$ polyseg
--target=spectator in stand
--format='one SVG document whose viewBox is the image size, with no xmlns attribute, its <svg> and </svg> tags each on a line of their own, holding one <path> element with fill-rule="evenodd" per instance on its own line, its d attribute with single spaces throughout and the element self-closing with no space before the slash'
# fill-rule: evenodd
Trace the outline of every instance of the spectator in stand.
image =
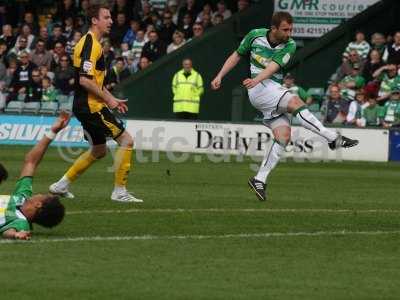
<svg viewBox="0 0 400 300">
<path fill-rule="evenodd" d="M 162 15 L 162 14 L 167 6 L 167 0 L 149 0 L 149 2 L 153 9 L 158 15 Z"/>
<path fill-rule="evenodd" d="M 186 14 L 183 19 L 182 24 L 183 25 L 179 27 L 179 31 L 183 32 L 186 40 L 190 39 L 193 35 L 192 27 L 193 25 L 193 20 L 191 14 Z"/>
<path fill-rule="evenodd" d="M 224 20 L 223 16 L 220 14 L 215 14 L 213 17 L 212 22 L 214 26 L 216 26 L 222 23 Z"/>
<path fill-rule="evenodd" d="M 366 104 L 366 96 L 364 91 L 359 89 L 356 93 L 355 98 L 350 104 L 346 118 L 346 124 L 349 125 L 357 125 L 361 118 L 361 114 L 362 110 L 366 107 L 365 102 Z"/>
<path fill-rule="evenodd" d="M 17 42 L 14 48 L 13 48 L 8 52 L 7 59 L 10 59 L 11 57 L 16 58 L 18 58 L 22 52 L 30 53 L 30 49 L 27 46 L 27 39 L 23 37 L 20 37 L 18 44 Z"/>
<path fill-rule="evenodd" d="M 126 69 L 130 72 L 128 73 L 133 74 L 137 71 L 138 63 L 138 62 L 135 58 L 132 53 L 129 53 L 129 54 L 126 60 Z"/>
<path fill-rule="evenodd" d="M 360 69 L 363 69 L 364 65 L 363 61 L 360 57 L 357 51 L 353 50 L 351 50 L 348 56 L 348 57 L 343 56 L 342 59 L 342 63 L 341 65 L 333 76 L 331 77 L 333 82 L 337 83 L 343 79 L 346 76 L 351 74 L 353 69 L 353 65 L 358 65 Z"/>
<path fill-rule="evenodd" d="M 344 55 L 344 56 L 348 56 L 352 50 L 356 50 L 359 55 L 361 59 L 366 59 L 371 48 L 369 44 L 365 39 L 365 35 L 362 31 L 357 31 L 355 37 L 355 41 L 349 43 L 345 50 Z"/>
<path fill-rule="evenodd" d="M 173 35 L 173 40 L 171 44 L 167 46 L 167 53 L 170 53 L 181 47 L 185 44 L 184 34 L 183 33 L 179 31 L 175 31 Z"/>
<path fill-rule="evenodd" d="M 30 49 L 31 49 L 31 47 L 35 38 L 35 36 L 31 33 L 31 29 L 29 25 L 25 24 L 21 26 L 21 34 L 17 37 L 16 42 L 18 45 L 21 38 L 23 38 L 27 40 L 27 42 L 26 47 Z"/>
<path fill-rule="evenodd" d="M 182 69 L 175 74 L 172 81 L 172 89 L 174 97 L 173 100 L 173 112 L 178 119 L 196 119 L 198 116 L 200 108 L 200 98 L 204 92 L 203 81 L 202 76 L 195 70 L 193 68 L 191 59 L 184 59 L 182 63 Z"/>
<path fill-rule="evenodd" d="M 75 46 L 79 41 L 82 37 L 82 33 L 79 31 L 75 31 L 73 35 L 73 39 L 68 41 L 65 48 L 66 53 L 70 56 L 70 59 L 72 59 L 73 55 L 73 53 Z"/>
<path fill-rule="evenodd" d="M 60 65 L 60 58 L 65 55 L 68 56 L 68 55 L 65 50 L 65 45 L 61 42 L 57 42 L 54 47 L 53 55 L 53 59 L 51 63 L 50 69 L 53 73 Z"/>
<path fill-rule="evenodd" d="M 149 36 L 150 32 L 156 31 L 156 29 L 154 25 L 153 24 L 149 24 L 146 26 L 145 37 L 144 35 L 144 39 L 147 43 L 149 40 Z"/>
<path fill-rule="evenodd" d="M 2 35 L 0 36 L 0 40 L 2 40 L 6 43 L 7 47 L 7 49 L 10 49 L 14 47 L 16 39 L 13 33 L 13 32 L 12 28 L 10 24 L 6 24 L 2 26 Z"/>
<path fill-rule="evenodd" d="M 103 54 L 105 62 L 106 70 L 109 70 L 111 67 L 111 65 L 115 58 L 115 54 L 113 50 L 112 49 L 111 44 L 109 40 L 104 40 L 102 44 L 103 46 Z"/>
<path fill-rule="evenodd" d="M 373 80 L 374 79 L 373 75 L 377 69 L 381 68 L 384 64 L 382 61 L 381 56 L 378 50 L 377 49 L 373 49 L 369 54 L 368 58 L 364 66 L 362 73 L 363 78 L 364 78 L 367 83 Z"/>
<path fill-rule="evenodd" d="M 112 91 L 116 85 L 120 83 L 123 80 L 129 77 L 131 75 L 130 74 L 129 70 L 125 67 L 125 63 L 124 58 L 120 57 L 118 57 L 115 64 L 108 73 L 107 75 L 106 82 L 106 88 L 110 91 Z"/>
<path fill-rule="evenodd" d="M 39 69 L 35 68 L 37 69 L 32 70 L 32 81 L 29 86 L 27 96 L 25 99 L 25 102 L 40 102 L 42 97 L 42 80 L 41 78 Z"/>
<path fill-rule="evenodd" d="M 378 101 L 379 105 L 383 105 L 389 98 L 391 94 L 392 88 L 400 82 L 400 76 L 398 75 L 398 71 L 396 65 L 392 64 L 388 64 L 390 65 L 385 65 L 380 68 L 376 70 L 373 76 L 376 80 L 380 81 L 380 85 L 379 90 L 377 101 Z"/>
<path fill-rule="evenodd" d="M 327 99 L 322 106 L 322 110 L 325 114 L 324 121 L 329 124 L 342 124 L 346 120 L 346 116 L 348 111 L 349 103 L 341 97 L 340 87 L 337 85 L 331 85 L 329 89 L 329 94 Z"/>
<path fill-rule="evenodd" d="M 175 25 L 179 24 L 178 23 L 178 4 L 177 0 L 169 0 L 167 4 L 167 9 L 165 10 L 170 12 L 172 16 L 172 20 Z"/>
<path fill-rule="evenodd" d="M 365 84 L 365 80 L 360 74 L 360 70 L 358 65 L 354 64 L 353 67 L 351 74 L 346 76 L 340 81 L 339 86 L 341 89 L 342 97 L 348 101 L 350 102 L 354 100 L 355 98 L 355 94 L 356 90 L 363 88 Z"/>
<path fill-rule="evenodd" d="M 137 33 L 136 38 L 133 43 L 131 47 L 131 54 L 133 55 L 134 59 L 136 61 L 136 65 L 138 63 L 141 56 L 142 50 L 146 42 L 145 41 L 144 36 L 144 32 L 143 30 L 139 30 Z"/>
<path fill-rule="evenodd" d="M 394 35 L 394 41 L 392 44 L 388 45 L 385 51 L 383 56 L 383 60 L 389 64 L 391 64 L 400 65 L 400 31 L 397 31 Z"/>
<path fill-rule="evenodd" d="M 186 3 L 179 9 L 178 18 L 178 28 L 182 28 L 184 25 L 184 18 L 186 15 L 190 15 L 191 19 L 191 22 L 193 22 L 196 18 L 199 12 L 199 10 L 198 5 L 197 5 L 195 0 L 186 0 Z M 191 26 L 193 24 L 190 24 L 190 28 Z"/>
<path fill-rule="evenodd" d="M 32 51 L 31 56 L 31 61 L 36 65 L 40 67 L 40 66 L 44 65 L 50 68 L 52 60 L 53 60 L 52 54 L 50 52 L 46 50 L 46 46 L 44 41 L 42 40 L 38 40 L 35 47 L 35 50 Z"/>
<path fill-rule="evenodd" d="M 204 33 L 204 29 L 201 23 L 195 23 L 192 28 L 193 34 L 193 38 L 200 38 Z"/>
<path fill-rule="evenodd" d="M 163 24 L 160 30 L 159 29 L 159 34 L 160 40 L 161 40 L 167 45 L 169 45 L 172 41 L 172 37 L 177 28 L 177 27 L 172 21 L 172 14 L 168 12 L 166 12 L 164 13 Z"/>
<path fill-rule="evenodd" d="M 162 24 L 162 20 L 161 20 L 159 15 L 155 12 L 152 12 L 150 15 L 150 19 L 148 21 L 155 26 L 155 28 L 158 32 L 161 28 Z"/>
<path fill-rule="evenodd" d="M 14 77 L 14 75 L 18 66 L 18 64 L 17 59 L 13 59 L 15 58 L 11 59 L 10 59 L 8 63 L 8 67 L 6 70 L 6 74 L 4 79 L 5 85 L 8 88 L 10 86 L 11 82 Z"/>
<path fill-rule="evenodd" d="M 249 0 L 238 0 L 237 2 L 237 6 L 238 12 L 240 12 L 246 10 L 249 6 Z"/>
<path fill-rule="evenodd" d="M 204 15 L 211 15 L 213 14 L 212 7 L 210 3 L 206 3 L 203 7 L 202 11 L 197 15 L 196 22 L 202 22 L 203 20 Z"/>
<path fill-rule="evenodd" d="M 113 24 L 112 27 L 110 34 L 111 43 L 113 47 L 117 47 L 121 44 L 124 37 L 129 28 L 129 26 L 127 23 L 126 16 L 124 12 L 118 12 L 116 20 Z"/>
<path fill-rule="evenodd" d="M 155 61 L 161 57 L 166 53 L 166 48 L 165 44 L 161 41 L 159 40 L 158 35 L 156 31 L 153 31 L 149 33 L 149 42 L 146 43 L 143 48 L 142 52 L 142 56 L 143 56 L 147 57 L 150 61 L 154 62 Z"/>
<path fill-rule="evenodd" d="M 209 28 L 213 27 L 212 20 L 212 18 L 210 14 L 204 14 L 202 18 L 202 22 L 201 23 L 204 29 L 204 30 L 208 30 Z"/>
<path fill-rule="evenodd" d="M 6 91 L 6 86 L 5 82 L 1 81 L 0 82 L 0 112 L 2 112 L 6 106 L 7 99 L 5 91 Z M 0 173 L 1 171 L 1 163 L 0 165 Z M 1 179 L 0 181 L 1 183 Z"/>
<path fill-rule="evenodd" d="M 136 38 L 137 33 L 140 29 L 141 28 L 140 23 L 136 20 L 131 20 L 130 23 L 130 27 L 126 33 L 123 39 L 123 42 L 128 43 L 129 46 L 131 46 L 135 40 Z"/>
<path fill-rule="evenodd" d="M 48 30 L 46 26 L 41 26 L 39 30 L 39 36 L 35 39 L 35 43 L 39 40 L 43 40 L 45 43 L 46 50 L 50 50 L 51 48 L 49 37 Z"/>
<path fill-rule="evenodd" d="M 287 88 L 291 93 L 297 95 L 308 105 L 312 104 L 312 97 L 301 87 L 295 84 L 295 80 L 294 76 L 289 73 L 284 77 L 283 84 L 283 86 Z"/>
<path fill-rule="evenodd" d="M 382 123 L 384 128 L 396 127 L 400 127 L 400 85 L 396 85 L 392 90 L 390 99 L 385 103 L 382 114 L 383 116 L 383 121 Z"/>
<path fill-rule="evenodd" d="M 55 74 L 48 69 L 47 66 L 40 66 L 39 69 L 41 76 L 41 78 L 48 77 L 53 81 L 55 77 Z"/>
<path fill-rule="evenodd" d="M 54 49 L 57 43 L 62 43 L 60 44 L 65 45 L 67 41 L 62 31 L 62 26 L 58 24 L 55 24 L 53 28 L 52 36 L 49 39 L 49 45 L 50 49 Z"/>
<path fill-rule="evenodd" d="M 127 58 L 129 55 L 131 51 L 130 51 L 128 43 L 121 43 L 120 50 L 120 57 L 121 55 L 124 59 L 128 59 Z"/>
<path fill-rule="evenodd" d="M 29 61 L 29 53 L 26 51 L 22 51 L 19 55 L 19 64 L 15 72 L 11 82 L 9 90 L 10 94 L 10 100 L 16 100 L 18 95 L 26 95 L 29 87 L 32 81 L 32 72 L 37 66 Z M 23 96 L 21 99 L 26 97 Z"/>
<path fill-rule="evenodd" d="M 132 2 L 136 2 L 134 1 L 128 0 L 116 0 L 114 5 L 112 9 L 112 14 L 113 20 L 117 19 L 118 14 L 123 12 L 127 20 L 129 20 L 133 19 L 133 7 Z"/>
<path fill-rule="evenodd" d="M 147 24 L 151 23 L 151 18 L 152 8 L 150 4 L 146 1 L 142 2 L 142 10 L 140 14 L 140 19 L 142 23 L 142 24 L 149 25 Z"/>
<path fill-rule="evenodd" d="M 379 52 L 381 59 L 383 55 L 386 48 L 386 40 L 385 36 L 381 33 L 374 33 L 371 37 L 371 50 L 376 50 Z"/>
<path fill-rule="evenodd" d="M 142 56 L 139 61 L 138 67 L 138 71 L 140 71 L 148 68 L 151 64 L 152 63 L 147 57 L 143 56 Z"/>
<path fill-rule="evenodd" d="M 70 95 L 73 93 L 74 89 L 74 71 L 71 65 L 70 64 L 70 60 L 68 56 L 67 55 L 63 55 L 60 59 L 60 65 L 56 68 L 55 73 L 55 78 L 54 83 L 55 87 L 61 94 L 66 95 Z"/>
<path fill-rule="evenodd" d="M 69 41 L 73 38 L 74 30 L 74 20 L 72 16 L 66 16 L 64 20 L 63 30 L 63 34 L 67 41 Z"/>
<path fill-rule="evenodd" d="M 362 117 L 360 121 L 356 124 L 360 127 L 373 126 L 379 126 L 381 123 L 382 112 L 381 108 L 377 105 L 376 97 L 372 95 L 371 94 L 368 101 L 368 105 L 362 110 Z"/>
<path fill-rule="evenodd" d="M 232 15 L 231 11 L 226 7 L 226 4 L 224 0 L 220 0 L 217 4 L 217 9 L 214 13 L 214 16 L 218 15 L 216 14 L 222 15 L 224 20 L 225 20 L 231 17 Z"/>
<path fill-rule="evenodd" d="M 55 18 L 63 23 L 66 17 L 70 16 L 74 16 L 78 14 L 78 11 L 75 6 L 74 1 L 75 0 L 62 0 L 64 1 L 59 1 L 57 9 L 57 14 L 56 12 Z"/>
<path fill-rule="evenodd" d="M 57 101 L 58 93 L 57 91 L 52 84 L 52 82 L 50 78 L 49 77 L 46 77 L 42 78 L 42 95 L 41 102 L 53 102 Z"/>
<path fill-rule="evenodd" d="M 7 45 L 4 41 L 0 39 L 0 63 L 6 64 L 7 63 L 6 59 L 7 53 Z M 1 79 L 1 75 L 0 77 Z"/>
<path fill-rule="evenodd" d="M 23 24 L 25 24 L 29 26 L 33 35 L 37 35 L 39 32 L 38 22 L 35 19 L 34 13 L 30 11 L 26 11 L 24 14 L 23 20 Z"/>
</svg>

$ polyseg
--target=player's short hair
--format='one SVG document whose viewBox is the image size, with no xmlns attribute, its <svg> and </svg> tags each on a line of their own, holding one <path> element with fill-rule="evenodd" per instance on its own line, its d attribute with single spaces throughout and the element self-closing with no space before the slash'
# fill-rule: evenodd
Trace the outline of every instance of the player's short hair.
<svg viewBox="0 0 400 300">
<path fill-rule="evenodd" d="M 65 208 L 61 202 L 58 196 L 50 195 L 43 201 L 41 209 L 40 207 L 32 220 L 32 222 L 48 228 L 54 227 L 55 226 L 62 222 L 65 214 Z"/>
<path fill-rule="evenodd" d="M 8 172 L 4 166 L 0 163 L 0 184 L 3 181 L 7 180 L 8 176 Z"/>
<path fill-rule="evenodd" d="M 98 3 L 94 3 L 89 6 L 88 8 L 87 15 L 91 23 L 92 18 L 96 18 L 97 19 L 99 18 L 99 14 L 101 9 L 105 9 L 110 10 L 110 9 L 109 5 L 106 2 L 100 1 Z"/>
<path fill-rule="evenodd" d="M 278 28 L 283 21 L 285 21 L 289 24 L 293 24 L 293 18 L 291 14 L 290 13 L 281 11 L 282 12 L 277 12 L 273 14 L 271 21 L 271 26 Z"/>
</svg>

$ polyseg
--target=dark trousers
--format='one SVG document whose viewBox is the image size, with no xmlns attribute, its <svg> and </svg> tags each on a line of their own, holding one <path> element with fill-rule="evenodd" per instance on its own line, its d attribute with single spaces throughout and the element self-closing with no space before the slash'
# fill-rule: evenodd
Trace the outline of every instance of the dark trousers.
<svg viewBox="0 0 400 300">
<path fill-rule="evenodd" d="M 177 112 L 179 113 L 175 113 L 175 117 L 178 119 L 194 120 L 198 119 L 198 114 L 186 112 Z"/>
</svg>

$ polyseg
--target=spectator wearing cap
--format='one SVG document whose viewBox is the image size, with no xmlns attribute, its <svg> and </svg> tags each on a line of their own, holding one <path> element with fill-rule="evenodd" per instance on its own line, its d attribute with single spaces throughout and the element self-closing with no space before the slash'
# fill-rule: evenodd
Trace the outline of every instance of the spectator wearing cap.
<svg viewBox="0 0 400 300">
<path fill-rule="evenodd" d="M 6 44 L 7 45 L 7 49 L 10 49 L 14 47 L 16 39 L 13 33 L 12 28 L 10 24 L 6 24 L 2 26 L 2 35 L 0 36 L 0 40 L 3 40 Z"/>
<path fill-rule="evenodd" d="M 75 83 L 74 75 L 74 71 L 70 63 L 70 58 L 66 55 L 64 55 L 60 57 L 60 62 L 59 66 L 55 69 L 55 74 L 54 85 L 56 89 L 60 91 L 61 94 L 66 95 L 71 95 L 74 89 L 74 81 Z"/>
<path fill-rule="evenodd" d="M 342 97 L 350 102 L 354 99 L 355 95 L 355 91 L 364 87 L 365 83 L 365 79 L 360 75 L 360 69 L 358 65 L 354 63 L 353 68 L 351 74 L 344 77 L 339 83 L 340 89 L 341 87 Z"/>
<path fill-rule="evenodd" d="M 366 59 L 371 48 L 369 44 L 365 39 L 365 35 L 362 31 L 357 31 L 355 35 L 355 40 L 349 43 L 345 50 L 344 55 L 344 56 L 348 56 L 352 50 L 356 50 L 359 55 L 361 59 Z"/>
<path fill-rule="evenodd" d="M 118 12 L 115 22 L 112 25 L 110 36 L 111 43 L 113 47 L 117 47 L 121 44 L 123 39 L 129 28 L 129 26 L 127 23 L 126 16 L 124 12 Z"/>
<path fill-rule="evenodd" d="M 25 99 L 25 102 L 40 102 L 42 97 L 42 78 L 41 80 L 40 72 L 38 68 L 36 68 L 32 70 L 32 80 L 30 84 L 29 85 L 27 95 Z"/>
<path fill-rule="evenodd" d="M 150 61 L 154 62 L 155 61 L 161 57 L 166 53 L 166 47 L 164 43 L 158 38 L 158 33 L 155 31 L 153 31 L 149 33 L 149 40 L 144 46 L 142 52 L 142 56 L 143 56 L 147 57 Z"/>
<path fill-rule="evenodd" d="M 29 61 L 29 55 L 27 51 L 21 51 L 19 55 L 19 63 L 17 68 L 11 81 L 9 90 L 10 94 L 10 99 L 12 100 L 16 99 L 18 94 L 25 96 L 32 81 L 32 71 L 37 67 L 33 63 Z"/>
<path fill-rule="evenodd" d="M 400 125 L 400 84 L 398 84 L 392 89 L 390 98 L 385 104 L 383 108 L 383 127 L 386 128 L 395 127 L 393 126 L 399 127 Z"/>
<path fill-rule="evenodd" d="M 123 42 L 126 43 L 131 46 L 135 40 L 136 38 L 137 33 L 141 28 L 140 23 L 136 20 L 131 20 L 130 23 L 130 27 L 123 38 Z"/>
<path fill-rule="evenodd" d="M 384 64 L 381 58 L 381 56 L 378 50 L 377 49 L 373 49 L 369 54 L 366 62 L 362 71 L 362 75 L 366 81 L 366 82 L 370 82 L 374 79 L 373 76 L 374 72 L 383 66 Z"/>
<path fill-rule="evenodd" d="M 46 49 L 46 45 L 44 41 L 39 39 L 36 43 L 35 49 L 31 52 L 31 61 L 38 66 L 46 65 L 49 69 L 50 68 L 52 60 L 53 60 L 52 54 L 48 51 Z"/>
<path fill-rule="evenodd" d="M 49 43 L 50 49 L 54 49 L 57 43 L 61 43 L 64 45 L 66 44 L 67 40 L 63 34 L 62 30 L 62 26 L 58 24 L 55 24 L 53 28 L 52 35 L 49 39 Z"/>
<path fill-rule="evenodd" d="M 217 10 L 215 11 L 213 16 L 218 15 L 216 14 L 222 15 L 224 20 L 225 20 L 231 17 L 232 15 L 231 11 L 226 7 L 226 4 L 224 0 L 220 0 L 217 4 Z"/>
<path fill-rule="evenodd" d="M 183 46 L 186 42 L 184 38 L 184 34 L 183 33 L 179 31 L 175 31 L 172 38 L 172 43 L 168 45 L 167 49 L 167 53 L 170 53 L 174 51 Z"/>
<path fill-rule="evenodd" d="M 389 64 L 391 64 L 400 65 L 400 31 L 397 31 L 394 35 L 393 40 L 394 38 L 394 42 L 392 44 L 388 45 L 385 51 L 383 56 L 383 60 Z"/>
<path fill-rule="evenodd" d="M 108 73 L 105 81 L 106 83 L 106 88 L 111 91 L 115 88 L 114 87 L 122 81 L 130 76 L 130 74 L 129 70 L 125 67 L 125 63 L 124 58 L 120 57 L 119 56 L 116 60 L 115 64 Z"/>
<path fill-rule="evenodd" d="M 188 15 L 190 15 L 191 21 L 192 22 L 195 20 L 200 10 L 199 9 L 197 4 L 195 0 L 186 0 L 186 3 L 179 9 L 178 18 L 178 27 L 181 28 L 184 26 L 184 18 Z M 191 25 L 190 23 L 190 29 L 191 27 L 192 23 Z"/>
<path fill-rule="evenodd" d="M 172 41 L 172 37 L 177 28 L 177 27 L 172 21 L 172 14 L 168 12 L 165 12 L 164 15 L 163 19 L 163 23 L 159 31 L 159 36 L 162 41 L 167 45 L 169 45 Z"/>
<path fill-rule="evenodd" d="M 312 97 L 301 87 L 295 84 L 295 80 L 294 76 L 289 73 L 284 77 L 283 84 L 283 86 L 289 90 L 292 93 L 299 96 L 300 98 L 301 99 L 308 105 L 312 104 Z"/>
<path fill-rule="evenodd" d="M 349 105 L 347 101 L 342 98 L 340 88 L 338 85 L 334 84 L 329 87 L 329 93 L 327 98 L 323 104 L 321 110 L 324 115 L 324 122 L 330 124 L 341 124 L 345 122 L 348 109 Z"/>
<path fill-rule="evenodd" d="M 366 96 L 364 91 L 362 90 L 358 90 L 355 95 L 355 100 L 352 101 L 349 106 L 348 112 L 346 118 L 346 124 L 349 125 L 357 125 L 357 124 L 361 118 L 362 109 L 366 107 Z"/>
<path fill-rule="evenodd" d="M 390 97 L 392 88 L 398 83 L 400 82 L 400 77 L 398 74 L 398 70 L 395 64 L 388 64 L 390 65 L 385 65 L 380 68 L 374 72 L 373 76 L 376 80 L 380 81 L 380 85 L 377 100 L 380 105 L 383 105 L 389 98 Z"/>
<path fill-rule="evenodd" d="M 385 36 L 381 33 L 374 33 L 371 37 L 371 50 L 377 50 L 379 53 L 382 58 L 386 48 L 386 40 Z"/>
</svg>

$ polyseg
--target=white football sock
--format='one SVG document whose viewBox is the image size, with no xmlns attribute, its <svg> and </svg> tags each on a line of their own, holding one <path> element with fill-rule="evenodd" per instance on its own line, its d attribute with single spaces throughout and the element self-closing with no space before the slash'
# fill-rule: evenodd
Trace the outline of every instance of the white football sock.
<svg viewBox="0 0 400 300">
<path fill-rule="evenodd" d="M 263 160 L 259 170 L 256 176 L 255 175 L 255 179 L 261 181 L 265 183 L 268 175 L 277 164 L 279 161 L 283 153 L 285 148 L 277 142 L 276 143 L 275 139 L 270 149 L 267 153 Z"/>
<path fill-rule="evenodd" d="M 126 192 L 126 187 L 124 186 L 114 186 L 114 191 L 112 191 L 118 194 L 120 194 Z"/>
<path fill-rule="evenodd" d="M 338 135 L 335 131 L 328 129 L 325 127 L 323 125 L 307 108 L 303 108 L 305 109 L 301 109 L 294 113 L 294 114 L 300 122 L 303 127 L 323 137 L 329 142 L 331 142 L 335 140 L 338 136 Z"/>
<path fill-rule="evenodd" d="M 68 188 L 71 182 L 65 175 L 57 182 L 57 186 L 62 189 L 64 189 Z"/>
</svg>

